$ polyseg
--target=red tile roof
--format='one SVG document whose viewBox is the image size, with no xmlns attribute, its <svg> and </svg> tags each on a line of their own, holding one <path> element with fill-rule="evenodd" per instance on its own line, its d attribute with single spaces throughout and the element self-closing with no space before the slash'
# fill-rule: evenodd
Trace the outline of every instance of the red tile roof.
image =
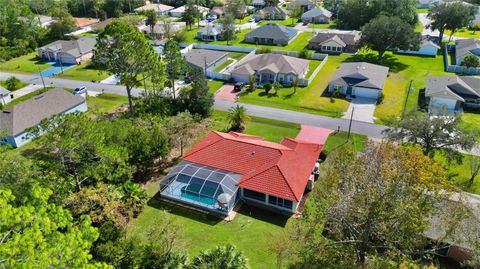
<svg viewBox="0 0 480 269">
<path fill-rule="evenodd" d="M 198 143 L 184 156 L 184 160 L 237 173 L 243 175 L 237 185 L 248 189 L 273 195 L 290 200 L 299 201 L 303 194 L 313 168 L 324 145 L 316 144 L 294 139 L 285 138 L 280 144 L 266 141 L 262 137 L 236 133 L 235 132 L 225 133 L 213 131 Z"/>
</svg>

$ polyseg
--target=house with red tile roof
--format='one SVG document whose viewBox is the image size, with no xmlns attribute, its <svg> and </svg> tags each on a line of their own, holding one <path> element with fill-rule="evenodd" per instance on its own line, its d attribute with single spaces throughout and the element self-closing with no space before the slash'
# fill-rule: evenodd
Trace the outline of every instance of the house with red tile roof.
<svg viewBox="0 0 480 269">
<path fill-rule="evenodd" d="M 241 202 L 252 204 L 283 213 L 292 214 L 296 213 L 299 205 L 303 198 L 305 191 L 313 187 L 314 179 L 314 173 L 318 168 L 317 162 L 322 149 L 323 145 L 298 139 L 285 138 L 279 143 L 266 141 L 261 137 L 232 132 L 226 133 L 212 131 L 192 148 L 183 158 L 181 163 L 175 167 L 161 182 L 160 196 L 165 199 L 222 215 L 227 215 Z"/>
</svg>

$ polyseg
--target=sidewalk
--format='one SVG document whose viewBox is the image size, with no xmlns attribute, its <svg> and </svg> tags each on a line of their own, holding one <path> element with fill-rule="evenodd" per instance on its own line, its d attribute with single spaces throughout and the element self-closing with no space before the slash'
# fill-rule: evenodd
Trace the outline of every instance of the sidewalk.
<svg viewBox="0 0 480 269">
<path fill-rule="evenodd" d="M 23 96 L 29 94 L 42 88 L 44 87 L 41 85 L 35 85 L 31 84 L 29 85 L 24 87 L 11 93 L 8 97 L 5 97 L 5 104 L 7 104 L 11 102 L 11 101 Z M 11 97 L 13 94 L 13 100 Z"/>
</svg>

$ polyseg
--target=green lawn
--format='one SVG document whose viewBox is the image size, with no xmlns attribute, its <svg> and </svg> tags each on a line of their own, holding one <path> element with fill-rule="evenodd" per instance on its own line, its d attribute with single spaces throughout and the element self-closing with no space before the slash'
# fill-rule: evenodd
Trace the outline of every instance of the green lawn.
<svg viewBox="0 0 480 269">
<path fill-rule="evenodd" d="M 83 64 L 70 68 L 66 70 L 61 74 L 60 74 L 56 77 L 67 79 L 86 81 L 100 81 L 110 76 L 107 72 L 100 72 L 100 70 L 92 68 L 88 63 L 87 64 Z"/>
<path fill-rule="evenodd" d="M 415 27 L 414 31 L 417 32 L 421 33 L 422 32 L 424 28 L 423 24 L 419 21 L 418 21 L 416 26 Z"/>
<path fill-rule="evenodd" d="M 327 88 L 328 83 L 333 76 L 340 64 L 350 56 L 345 55 L 331 55 L 328 60 L 309 86 L 303 88 L 299 87 L 295 95 L 292 88 L 285 88 L 280 90 L 277 96 L 273 95 L 273 90 L 267 96 L 263 89 L 258 89 L 252 93 L 244 94 L 239 98 L 240 102 L 273 107 L 292 110 L 335 117 L 341 117 L 349 106 L 349 102 L 343 99 L 326 97 L 322 95 Z"/>
<path fill-rule="evenodd" d="M 351 148 L 356 151 L 362 151 L 368 139 L 367 136 L 356 134 L 351 133 L 348 141 L 347 142 L 348 132 L 334 132 L 328 138 L 323 149 L 323 153 L 327 154 L 341 147 L 345 146 Z"/>
<path fill-rule="evenodd" d="M 464 127 L 468 129 L 479 130 L 480 130 L 480 112 L 474 113 L 474 111 L 464 111 L 466 112 L 462 115 L 463 123 Z"/>
<path fill-rule="evenodd" d="M 234 59 L 238 61 L 240 60 L 247 55 L 247 53 L 237 52 L 228 52 L 228 58 L 230 58 Z"/>
<path fill-rule="evenodd" d="M 128 97 L 119 95 L 116 94 L 104 93 L 94 97 L 88 97 L 87 103 L 89 109 L 88 113 L 96 114 L 101 113 L 99 114 L 104 114 L 112 111 L 116 108 L 124 104 L 128 104 Z"/>
<path fill-rule="evenodd" d="M 310 32 L 302 32 L 297 35 L 297 37 L 292 40 L 287 46 L 276 48 L 276 47 L 271 49 L 278 49 L 290 51 L 300 51 L 308 48 L 308 42 L 314 35 L 314 33 Z"/>
<path fill-rule="evenodd" d="M 5 62 L 0 62 L 0 71 L 17 73 L 21 73 L 28 74 L 37 73 L 50 67 L 51 67 L 51 64 L 47 64 L 38 58 L 36 52 L 33 52 L 28 54 L 15 58 Z"/>
<path fill-rule="evenodd" d="M 310 78 L 310 77 L 315 70 L 322 62 L 323 61 L 317 60 L 310 60 L 309 67 L 309 71 L 306 76 L 306 78 Z"/>
<path fill-rule="evenodd" d="M 329 23 L 319 24 L 310 23 L 306 26 L 309 28 L 316 29 L 337 29 L 336 22 L 334 21 L 330 21 Z"/>
<path fill-rule="evenodd" d="M 428 13 L 429 11 L 429 9 L 427 8 L 417 8 L 417 13 L 419 14 L 424 13 Z"/>
<path fill-rule="evenodd" d="M 461 163 L 457 163 L 456 161 L 452 161 L 452 164 L 448 165 L 444 157 L 437 154 L 435 157 L 436 160 L 442 162 L 448 170 L 452 181 L 460 188 L 465 191 L 480 194 L 480 176 L 476 178 L 474 182 L 471 186 L 467 185 L 470 178 L 470 159 L 473 158 L 480 158 L 480 157 L 464 154 L 462 154 L 463 157 Z"/>
<path fill-rule="evenodd" d="M 284 25 L 290 27 L 294 27 L 298 22 L 293 21 L 293 23 L 292 24 L 292 19 L 289 18 L 285 20 L 263 20 L 258 23 L 259 26 L 269 23 L 274 23 Z"/>
<path fill-rule="evenodd" d="M 248 15 L 250 16 L 245 16 L 244 18 L 240 20 L 241 19 L 237 19 L 235 20 L 236 24 L 243 24 L 247 23 L 250 18 L 252 18 L 252 15 Z"/>
<path fill-rule="evenodd" d="M 214 70 L 215 72 L 219 72 L 221 71 L 230 64 L 234 62 L 234 60 L 230 59 L 228 59 L 220 65 L 215 68 Z"/>
<path fill-rule="evenodd" d="M 470 38 L 480 38 L 480 31 L 476 31 L 470 30 L 466 28 L 462 28 L 455 32 L 454 35 L 455 37 Z M 447 30 L 446 29 L 444 35 L 451 35 L 451 31 Z"/>
<path fill-rule="evenodd" d="M 213 94 L 218 90 L 224 85 L 224 81 L 214 80 L 210 80 L 208 81 L 209 91 L 212 95 Z"/>
<path fill-rule="evenodd" d="M 28 85 L 28 84 L 21 81 L 19 81 L 16 86 L 17 86 L 17 89 L 19 89 L 24 87 Z M 5 87 L 3 88 L 7 88 L 7 86 L 6 81 L 0 80 L 0 86 Z"/>
</svg>

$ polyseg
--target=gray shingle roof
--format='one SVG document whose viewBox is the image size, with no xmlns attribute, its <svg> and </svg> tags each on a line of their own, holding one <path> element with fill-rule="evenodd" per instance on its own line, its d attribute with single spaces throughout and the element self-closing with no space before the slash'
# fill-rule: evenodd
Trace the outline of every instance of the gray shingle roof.
<svg viewBox="0 0 480 269">
<path fill-rule="evenodd" d="M 184 55 L 184 56 L 187 62 L 198 67 L 203 68 L 204 68 L 206 63 L 207 67 L 216 62 L 227 55 L 228 55 L 228 53 L 223 51 L 219 51 L 203 49 L 193 49 L 189 51 Z"/>
<path fill-rule="evenodd" d="M 301 75 L 305 73 L 309 66 L 309 61 L 307 60 L 279 54 L 273 54 L 269 53 L 267 54 L 263 54 L 255 55 L 244 61 L 240 65 L 236 66 L 232 73 L 244 75 L 251 75 L 255 73 L 255 71 L 269 70 L 275 73 L 289 74 L 290 73 L 296 75 Z"/>
<path fill-rule="evenodd" d="M 286 11 L 277 6 L 268 6 L 256 12 L 256 14 L 266 16 L 264 15 L 277 14 L 281 14 L 286 15 Z"/>
<path fill-rule="evenodd" d="M 339 33 L 319 33 L 311 39 L 308 41 L 311 43 L 318 43 L 320 44 L 335 37 L 335 35 L 339 39 L 343 41 L 346 45 L 352 45 L 350 46 L 358 45 L 359 42 L 361 37 L 361 32 L 359 31 L 349 31 L 351 32 Z"/>
<path fill-rule="evenodd" d="M 296 29 L 282 25 L 274 23 L 268 23 L 264 25 L 255 29 L 248 33 L 245 37 L 248 38 L 255 38 L 253 37 L 262 38 L 285 39 L 289 40 L 291 39 L 296 35 L 297 31 Z"/>
<path fill-rule="evenodd" d="M 200 33 L 202 35 L 218 35 L 222 33 L 222 25 L 220 24 L 209 24 L 204 28 L 203 28 L 197 32 Z"/>
<path fill-rule="evenodd" d="M 96 44 L 96 39 L 88 37 L 80 37 L 79 39 L 69 40 L 59 40 L 51 43 L 44 46 L 40 47 L 41 50 L 45 50 L 49 49 L 54 51 L 61 50 L 61 52 L 70 54 L 75 57 L 79 57 L 83 54 L 90 53 L 94 48 Z"/>
<path fill-rule="evenodd" d="M 354 62 L 352 63 L 343 63 L 337 71 L 334 76 L 330 82 L 336 85 L 347 86 L 354 86 L 359 87 L 372 88 L 382 90 L 384 86 L 388 74 L 389 68 L 382 66 L 368 63 L 364 62 Z"/>
<path fill-rule="evenodd" d="M 429 77 L 427 80 L 425 95 L 429 97 L 440 97 L 449 99 L 453 99 L 458 101 L 465 102 L 464 98 L 469 97 L 473 97 L 480 98 L 480 78 L 461 76 L 436 76 L 434 77 Z"/>
<path fill-rule="evenodd" d="M 306 12 L 302 15 L 302 18 L 309 18 L 316 17 L 322 15 L 326 17 L 331 18 L 332 14 L 332 13 L 324 8 L 320 7 L 316 8 L 313 8 L 310 10 Z"/>
<path fill-rule="evenodd" d="M 34 97 L 24 102 L 18 104 L 0 112 L 0 130 L 5 130 L 10 135 L 16 135 L 25 131 L 25 130 L 38 124 L 44 119 L 50 118 L 54 115 L 62 113 L 86 101 L 82 96 L 75 96 L 65 90 L 56 88 L 58 89 L 53 89 L 42 94 Z"/>
<path fill-rule="evenodd" d="M 471 54 L 471 50 L 475 50 L 480 48 L 480 40 L 472 38 L 473 39 L 459 39 L 455 41 L 455 56 L 458 60 L 459 58 L 463 59 L 466 55 Z M 461 63 L 457 63 L 455 64 L 459 64 Z"/>
</svg>

